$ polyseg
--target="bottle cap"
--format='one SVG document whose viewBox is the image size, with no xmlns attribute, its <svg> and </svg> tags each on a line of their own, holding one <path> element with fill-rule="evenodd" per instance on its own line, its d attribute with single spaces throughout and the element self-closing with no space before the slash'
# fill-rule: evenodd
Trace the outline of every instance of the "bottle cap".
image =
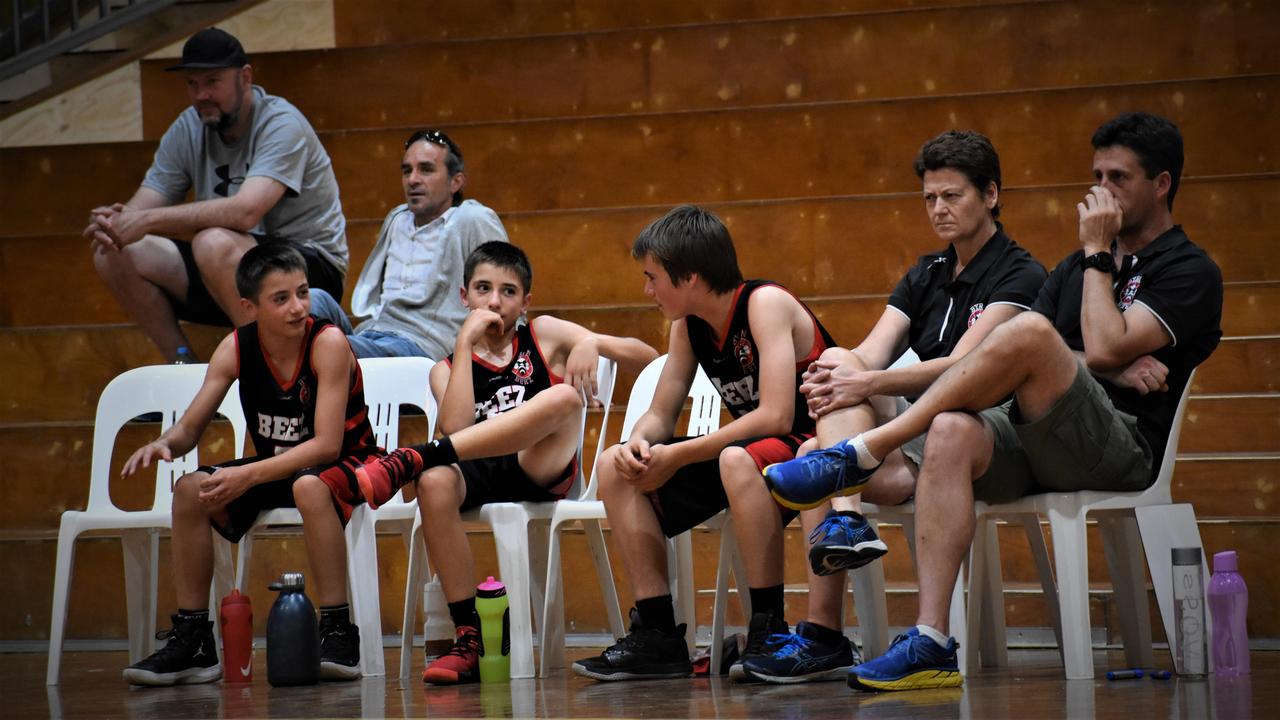
<svg viewBox="0 0 1280 720">
<path fill-rule="evenodd" d="M 488 576 L 486 581 L 477 586 L 477 594 L 479 597 L 492 598 L 501 597 L 506 595 L 506 586 L 492 576 Z"/>
<path fill-rule="evenodd" d="M 277 581 L 270 584 L 269 589 L 277 591 L 301 591 L 305 589 L 305 583 L 303 574 L 299 572 L 284 572 Z"/>
<path fill-rule="evenodd" d="M 250 598 L 246 595 L 241 594 L 238 589 L 233 589 L 228 595 L 223 598 L 222 605 L 246 604 L 246 605 L 250 604 Z"/>
<path fill-rule="evenodd" d="M 1213 573 L 1230 572 L 1236 572 L 1238 567 L 1237 560 L 1237 553 L 1234 551 L 1224 551 L 1216 553 L 1213 557 Z"/>
<path fill-rule="evenodd" d="M 1199 565 L 1202 561 L 1202 552 L 1200 548 L 1196 547 L 1171 548 L 1171 557 L 1173 565 Z"/>
</svg>

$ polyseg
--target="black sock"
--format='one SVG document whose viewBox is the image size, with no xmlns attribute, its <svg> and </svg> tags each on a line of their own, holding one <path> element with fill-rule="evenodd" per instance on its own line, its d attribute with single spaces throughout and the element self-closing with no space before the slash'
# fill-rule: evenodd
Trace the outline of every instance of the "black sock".
<svg viewBox="0 0 1280 720">
<path fill-rule="evenodd" d="M 476 608 L 475 595 L 460 601 L 448 603 L 448 607 L 451 618 L 456 628 L 467 627 L 478 628 L 480 621 Z"/>
<path fill-rule="evenodd" d="M 422 470 L 452 464 L 459 460 L 450 438 L 446 436 L 433 441 L 412 447 L 422 458 L 423 465 Z"/>
<path fill-rule="evenodd" d="M 749 592 L 753 614 L 758 613 L 772 613 L 774 618 L 778 620 L 784 620 L 784 587 L 782 583 L 777 585 L 761 588 L 749 588 Z"/>
<path fill-rule="evenodd" d="M 179 608 L 176 613 L 179 620 L 190 622 L 209 622 L 209 612 L 208 608 L 192 610 Z"/>
<path fill-rule="evenodd" d="M 350 624 L 350 618 L 349 613 L 350 607 L 349 603 L 344 603 L 337 605 L 320 607 L 320 622 L 338 622 L 344 624 Z"/>
<path fill-rule="evenodd" d="M 817 623 L 809 622 L 805 624 L 811 629 L 814 634 L 814 638 L 824 645 L 829 646 L 833 646 L 838 645 L 843 637 L 843 632 Z"/>
<path fill-rule="evenodd" d="M 636 601 L 636 607 L 643 624 L 646 628 L 658 630 L 671 634 L 676 631 L 674 608 L 672 595 L 668 594 Z"/>
</svg>

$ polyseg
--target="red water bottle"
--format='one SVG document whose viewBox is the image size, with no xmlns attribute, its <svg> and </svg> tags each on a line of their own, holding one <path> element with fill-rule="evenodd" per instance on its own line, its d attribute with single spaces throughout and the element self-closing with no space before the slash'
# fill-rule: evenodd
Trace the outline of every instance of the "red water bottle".
<svg viewBox="0 0 1280 720">
<path fill-rule="evenodd" d="M 234 588 L 221 602 L 220 612 L 219 616 L 223 642 L 223 682 L 232 683 L 252 682 L 253 628 L 250 598 Z"/>
</svg>

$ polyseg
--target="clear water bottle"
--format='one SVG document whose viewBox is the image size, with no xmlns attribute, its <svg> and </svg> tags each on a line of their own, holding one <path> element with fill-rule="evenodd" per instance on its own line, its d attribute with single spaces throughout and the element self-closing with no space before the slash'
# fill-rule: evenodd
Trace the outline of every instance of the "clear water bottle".
<svg viewBox="0 0 1280 720">
<path fill-rule="evenodd" d="M 1213 651 L 1214 673 L 1220 677 L 1241 675 L 1250 673 L 1250 663 L 1246 622 L 1247 617 L 1248 593 L 1244 580 L 1237 571 L 1237 556 L 1235 550 L 1215 553 L 1213 560 L 1213 573 L 1207 593 L 1209 610 L 1213 621 Z"/>
<path fill-rule="evenodd" d="M 1208 672 L 1205 624 L 1205 607 L 1201 549 L 1197 547 L 1171 549 L 1173 593 L 1175 618 L 1176 665 L 1180 676 L 1191 678 L 1204 678 Z"/>
<path fill-rule="evenodd" d="M 442 586 L 438 578 L 434 578 L 425 586 L 424 597 L 425 619 L 424 624 L 425 654 L 429 661 L 449 651 L 455 636 L 453 625 L 449 617 L 447 602 Z"/>
<path fill-rule="evenodd" d="M 272 686 L 310 685 L 319 682 L 319 631 L 314 606 L 304 593 L 305 584 L 302 573 L 287 572 L 268 587 L 280 593 L 270 610 L 267 622 L 267 658 L 268 680 Z"/>
<path fill-rule="evenodd" d="M 507 682 L 510 678 L 510 638 L 508 597 L 505 586 L 491 576 L 477 587 L 476 607 L 481 623 L 482 644 L 479 663 L 480 676 L 482 683 L 495 682 Z"/>
</svg>

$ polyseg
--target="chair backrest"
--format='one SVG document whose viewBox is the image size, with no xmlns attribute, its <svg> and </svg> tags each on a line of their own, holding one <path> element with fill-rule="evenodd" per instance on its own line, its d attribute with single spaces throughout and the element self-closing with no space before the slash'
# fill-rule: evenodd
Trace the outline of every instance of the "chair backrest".
<svg viewBox="0 0 1280 720">
<path fill-rule="evenodd" d="M 369 419 L 378 445 L 389 451 L 399 446 L 400 406 L 409 405 L 420 408 L 427 417 L 427 439 L 432 438 L 437 414 L 436 401 L 430 390 L 429 376 L 434 364 L 432 360 L 420 357 L 395 357 L 391 358 L 368 358 L 359 360 L 362 373 L 365 400 L 369 411 Z M 388 504 L 403 502 L 403 495 L 398 492 Z"/>
<path fill-rule="evenodd" d="M 1156 481 L 1147 492 L 1162 492 L 1168 495 L 1171 491 L 1171 480 L 1176 459 L 1178 445 L 1186 408 L 1196 369 L 1193 369 L 1188 378 L 1179 400 L 1172 423 Z"/>
<path fill-rule="evenodd" d="M 114 378 L 101 393 L 95 415 L 88 511 L 120 511 L 110 498 L 110 478 L 111 460 L 116 437 L 123 426 L 136 416 L 157 412 L 161 414 L 161 433 L 170 429 L 187 409 L 203 382 L 207 368 L 205 364 L 146 366 L 129 370 Z M 170 462 L 157 462 L 152 510 L 166 511 L 171 507 L 173 486 L 180 477 L 199 468 L 198 448 L 193 448 L 190 452 Z M 240 407 L 237 384 L 233 384 L 217 411 L 231 423 L 235 442 L 234 456 L 242 457 L 246 436 L 246 422 Z"/>
<path fill-rule="evenodd" d="M 707 434 L 718 429 L 720 421 L 721 397 L 701 367 L 698 367 L 688 395 L 691 402 L 691 411 L 685 434 L 690 437 Z M 629 438 L 634 426 L 651 405 L 667 356 L 663 354 L 651 362 L 638 376 L 632 387 L 624 417 L 620 441 L 624 442 Z M 597 465 L 593 465 L 592 479 L 583 495 L 583 500 L 595 500 L 597 491 L 595 478 Z M 602 451 L 606 428 L 601 429 L 601 442 L 598 446 L 596 457 L 597 464 Z"/>
<path fill-rule="evenodd" d="M 613 392 L 616 384 L 617 366 L 614 361 L 604 357 L 599 357 L 596 375 L 597 389 L 596 398 L 602 412 L 602 418 L 599 426 L 596 447 L 592 465 L 593 470 L 604 448 L 611 410 Z M 586 481 L 582 454 L 585 443 L 586 422 L 588 417 L 588 408 L 584 407 L 580 421 L 579 434 L 580 440 L 577 458 L 577 471 L 570 488 L 566 494 L 566 498 L 574 500 L 586 500 L 595 498 L 588 496 L 593 490 Z"/>
</svg>

